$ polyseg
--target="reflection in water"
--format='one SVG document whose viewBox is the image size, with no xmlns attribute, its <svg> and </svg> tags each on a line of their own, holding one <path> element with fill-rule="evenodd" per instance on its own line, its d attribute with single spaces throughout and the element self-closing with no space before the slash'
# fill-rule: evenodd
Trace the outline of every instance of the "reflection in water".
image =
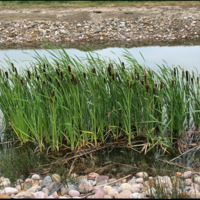
<svg viewBox="0 0 200 200">
<path fill-rule="evenodd" d="M 146 60 L 146 65 L 154 70 L 158 69 L 157 63 L 159 65 L 165 64 L 163 60 L 167 62 L 170 67 L 180 65 L 181 67 L 190 71 L 194 70 L 196 72 L 195 68 L 200 69 L 199 65 L 200 61 L 199 53 L 200 51 L 200 46 L 148 46 L 144 47 L 134 47 L 127 49 L 135 58 L 141 65 L 145 65 Z M 13 61 L 18 69 L 25 68 L 29 67 L 29 61 L 35 60 L 31 56 L 35 55 L 34 51 L 29 49 L 25 50 L 14 49 L 12 50 L 0 50 L 0 61 L 4 63 L 3 66 L 6 67 L 7 65 L 4 60 L 6 58 L 5 54 Z M 93 51 L 99 54 L 104 58 L 109 59 L 107 58 L 116 59 L 117 62 L 119 57 L 124 61 L 126 60 L 122 57 L 122 53 L 126 51 L 122 48 L 115 47 L 113 48 L 109 48 Z M 76 49 L 65 49 L 66 52 L 71 56 L 75 57 L 76 56 L 80 58 L 82 57 L 86 57 L 86 52 Z M 37 49 L 36 51 L 41 55 L 45 56 L 51 61 L 52 61 L 51 57 L 49 53 L 43 49 Z M 140 54 L 140 53 L 144 56 L 145 62 Z M 32 55 L 28 55 L 22 52 L 26 52 Z M 115 54 L 111 53 L 114 52 Z"/>
</svg>

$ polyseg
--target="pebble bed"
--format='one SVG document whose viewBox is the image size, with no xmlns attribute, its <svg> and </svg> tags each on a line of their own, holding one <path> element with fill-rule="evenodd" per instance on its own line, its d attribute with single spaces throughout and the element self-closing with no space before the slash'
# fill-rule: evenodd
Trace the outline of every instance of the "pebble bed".
<svg viewBox="0 0 200 200">
<path fill-rule="evenodd" d="M 32 44 L 38 41 L 43 42 L 41 41 L 47 40 L 52 43 L 64 43 L 84 41 L 88 42 L 95 41 L 144 41 L 146 42 L 153 41 L 157 42 L 162 41 L 168 41 L 193 40 L 199 38 L 200 30 L 200 19 L 192 16 L 187 16 L 176 18 L 172 16 L 168 17 L 164 17 L 150 18 L 147 17 L 135 18 L 131 21 L 127 21 L 126 19 L 108 18 L 110 19 L 97 22 L 92 22 L 84 21 L 80 23 L 76 21 L 71 22 L 67 21 L 59 21 L 55 22 L 47 21 L 18 21 L 12 22 L 0 21 L 0 44 L 8 44 L 12 45 L 21 44 Z"/>
<path fill-rule="evenodd" d="M 111 179 L 107 176 L 103 175 L 93 172 L 85 176 L 77 176 L 76 174 L 72 174 L 76 181 L 73 185 L 68 179 L 67 182 L 67 186 L 60 182 L 64 179 L 58 174 L 54 174 L 50 176 L 46 176 L 43 180 L 38 174 L 33 174 L 30 178 L 25 179 L 27 180 L 18 179 L 15 187 L 10 187 L 10 180 L 7 178 L 1 177 L 0 180 L 1 181 L 0 185 L 3 189 L 0 190 L 0 198 L 50 198 L 69 199 L 86 198 L 88 199 L 95 198 L 158 198 L 158 187 L 160 191 L 162 188 L 162 195 L 167 198 L 172 198 L 172 193 L 176 192 L 176 195 L 183 198 L 200 198 L 200 176 L 190 171 L 183 172 L 185 173 L 176 172 L 174 176 L 163 176 L 149 177 L 146 172 L 139 172 L 128 181 L 127 179 L 123 179 L 119 181 L 113 178 Z"/>
</svg>

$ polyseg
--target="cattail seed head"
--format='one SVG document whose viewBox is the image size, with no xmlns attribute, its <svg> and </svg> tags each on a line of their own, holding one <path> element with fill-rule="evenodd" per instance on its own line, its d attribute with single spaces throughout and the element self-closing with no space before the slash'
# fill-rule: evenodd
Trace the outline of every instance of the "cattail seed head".
<svg viewBox="0 0 200 200">
<path fill-rule="evenodd" d="M 56 69 L 56 71 L 59 77 L 59 74 L 60 76 L 58 69 Z"/>
<path fill-rule="evenodd" d="M 141 84 L 144 85 L 144 81 L 142 80 L 141 79 Z"/>
<path fill-rule="evenodd" d="M 86 72 L 83 72 L 84 78 L 86 78 Z"/>
<path fill-rule="evenodd" d="M 153 93 L 155 96 L 155 87 L 153 87 Z"/>
<path fill-rule="evenodd" d="M 43 70 L 44 74 L 46 71 L 44 68 Z"/>
<path fill-rule="evenodd" d="M 63 80 L 63 72 L 61 70 L 60 74 L 61 72 L 61 80 Z"/>
<path fill-rule="evenodd" d="M 6 78 L 8 78 L 8 73 L 9 72 L 5 71 Z"/>
<path fill-rule="evenodd" d="M 155 84 L 156 89 L 157 88 L 157 84 Z"/>
<path fill-rule="evenodd" d="M 28 72 L 28 78 L 31 79 L 30 71 L 28 69 L 27 74 Z"/>
<path fill-rule="evenodd" d="M 44 86 L 46 83 L 46 81 L 44 79 L 43 82 Z"/>
<path fill-rule="evenodd" d="M 114 73 L 112 74 L 113 82 L 115 79 Z"/>
<path fill-rule="evenodd" d="M 102 71 L 103 76 L 105 74 L 103 70 Z"/>
<path fill-rule="evenodd" d="M 39 82 L 39 76 L 36 77 Z"/>
<path fill-rule="evenodd" d="M 174 80 L 172 80 L 172 90 L 174 87 Z"/>
<path fill-rule="evenodd" d="M 72 80 L 73 82 L 74 80 L 74 76 L 71 72 Z"/>
<path fill-rule="evenodd" d="M 71 68 L 68 64 L 68 70 L 70 74 L 71 72 Z"/>
<path fill-rule="evenodd" d="M 22 78 L 20 79 L 22 86 L 23 84 L 23 79 Z"/>
<path fill-rule="evenodd" d="M 97 87 L 99 87 L 99 84 L 97 82 Z"/>
<path fill-rule="evenodd" d="M 16 77 L 18 74 L 17 69 L 15 67 Z"/>
<path fill-rule="evenodd" d="M 51 96 L 50 98 L 50 102 L 53 103 L 53 100 Z"/>
<path fill-rule="evenodd" d="M 60 83 L 61 82 L 57 81 L 59 87 L 60 87 Z"/>
<path fill-rule="evenodd" d="M 45 62 L 43 65 L 44 69 L 45 67 Z"/>
<path fill-rule="evenodd" d="M 96 69 L 94 68 L 93 67 L 92 72 L 96 74 Z"/>
<path fill-rule="evenodd" d="M 104 82 L 106 85 L 106 79 L 104 77 Z"/>
<path fill-rule="evenodd" d="M 77 85 L 77 76 L 74 80 L 74 84 Z"/>
<path fill-rule="evenodd" d="M 137 73 L 137 77 L 139 81 L 139 73 Z"/>
<path fill-rule="evenodd" d="M 110 77 L 111 75 L 111 68 L 109 63 L 108 70 Z"/>
<path fill-rule="evenodd" d="M 193 85 L 193 78 L 191 76 L 191 81 Z"/>
<path fill-rule="evenodd" d="M 52 81 L 50 76 L 49 79 L 50 83 Z"/>
<path fill-rule="evenodd" d="M 189 75 L 187 69 L 186 71 L 186 80 L 188 83 L 189 79 Z"/>
<path fill-rule="evenodd" d="M 116 71 L 116 77 L 119 77 L 119 75 Z"/>
<path fill-rule="evenodd" d="M 176 68 L 174 68 L 174 77 L 176 77 Z"/>
<path fill-rule="evenodd" d="M 161 80 L 160 85 L 160 89 L 163 89 L 163 82 Z"/>
<path fill-rule="evenodd" d="M 133 81 L 131 81 L 130 88 L 132 87 Z"/>
<path fill-rule="evenodd" d="M 54 98 L 55 94 L 55 90 L 52 91 L 52 95 Z"/>
<path fill-rule="evenodd" d="M 146 87 L 146 92 L 150 91 L 149 90 L 149 85 L 148 84 L 144 87 Z"/>
<path fill-rule="evenodd" d="M 199 84 L 199 77 L 197 77 L 197 84 Z"/>
<path fill-rule="evenodd" d="M 145 73 L 144 78 L 146 84 L 147 82 L 147 75 Z"/>
</svg>

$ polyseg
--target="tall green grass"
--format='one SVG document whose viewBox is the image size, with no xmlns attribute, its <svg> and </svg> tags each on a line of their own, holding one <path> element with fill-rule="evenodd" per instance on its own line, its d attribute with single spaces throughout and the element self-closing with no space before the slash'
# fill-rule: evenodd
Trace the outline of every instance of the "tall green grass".
<svg viewBox="0 0 200 200">
<path fill-rule="evenodd" d="M 88 52 L 87 58 L 83 59 L 70 57 L 62 48 L 58 49 L 50 44 L 46 44 L 47 50 L 52 56 L 53 61 L 49 62 L 47 58 L 40 56 L 36 51 L 34 57 L 36 62 L 30 62 L 30 69 L 24 69 L 20 74 L 10 60 L 7 60 L 8 67 L 0 72 L 0 108 L 4 114 L 7 127 L 11 126 L 22 143 L 29 141 L 33 141 L 39 145 L 41 151 L 46 147 L 59 151 L 60 146 L 63 144 L 70 147 L 73 150 L 79 147 L 87 145 L 91 143 L 97 145 L 98 142 L 105 142 L 105 139 L 110 135 L 117 139 L 121 133 L 126 135 L 129 146 L 136 136 L 145 136 L 147 142 L 152 144 L 151 148 L 158 144 L 167 148 L 172 151 L 174 150 L 172 146 L 175 137 L 180 137 L 186 126 L 199 128 L 200 105 L 199 98 L 199 78 L 197 74 L 184 71 L 179 67 L 172 69 L 166 65 L 159 66 L 159 71 L 155 72 L 147 67 L 142 67 L 126 49 L 123 55 L 126 65 L 120 60 L 107 60 L 92 52 Z"/>
</svg>

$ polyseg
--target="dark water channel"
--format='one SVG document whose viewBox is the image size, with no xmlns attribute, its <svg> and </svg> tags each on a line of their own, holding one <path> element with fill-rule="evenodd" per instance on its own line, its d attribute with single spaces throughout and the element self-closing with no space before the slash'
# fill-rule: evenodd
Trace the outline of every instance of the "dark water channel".
<svg viewBox="0 0 200 200">
<path fill-rule="evenodd" d="M 85 156 L 85 162 L 77 161 L 74 168 L 73 172 L 88 174 L 87 173 L 97 170 L 97 172 L 121 177 L 126 174 L 135 171 L 148 169 L 150 174 L 154 174 L 153 168 L 162 168 L 164 164 L 158 164 L 158 159 L 165 160 L 171 160 L 178 155 L 170 155 L 166 153 L 160 148 L 158 146 L 145 155 L 144 152 L 139 153 L 131 149 L 123 148 L 114 148 L 110 147 L 102 150 L 96 151 L 90 158 L 89 154 Z M 147 65 L 154 70 L 159 70 L 156 64 L 160 65 L 164 64 L 163 59 L 167 62 L 170 67 L 180 65 L 181 67 L 190 71 L 194 70 L 196 72 L 195 66 L 200 71 L 200 58 L 199 54 L 200 50 L 200 45 L 186 45 L 188 46 L 180 45 L 175 46 L 144 46 L 127 48 L 128 51 L 134 56 L 137 61 L 143 65 Z M 6 50 L 0 50 L 0 57 L 1 65 L 6 67 L 4 59 L 6 59 L 6 55 L 14 62 L 19 71 L 29 66 L 29 61 L 33 61 L 30 55 L 34 55 L 34 51 L 30 49 L 8 49 Z M 3 131 L 4 127 L 1 117 L 0 119 L 1 144 L 0 147 L 1 152 L 5 152 L 8 149 L 19 146 L 19 142 L 17 142 L 17 138 L 12 136 L 15 133 L 10 130 Z M 200 151 L 196 149 L 178 158 L 173 162 L 186 167 L 190 167 L 199 171 L 200 169 L 199 163 Z M 122 47 L 112 47 L 103 49 L 93 48 L 99 54 L 105 58 L 117 59 L 118 55 L 123 61 L 122 55 L 124 51 Z M 87 52 L 79 49 L 72 48 L 64 49 L 70 56 L 85 57 Z M 36 50 L 41 56 L 42 54 L 51 60 L 49 53 L 42 49 L 38 49 Z M 30 145 L 32 152 L 35 152 L 36 146 Z M 141 53 L 146 60 L 146 64 L 140 54 Z M 31 54 L 29 55 L 25 54 L 24 52 Z M 2 118 L 2 114 L 0 111 L 0 115 Z M 100 167 L 103 171 L 99 170 Z"/>
</svg>

